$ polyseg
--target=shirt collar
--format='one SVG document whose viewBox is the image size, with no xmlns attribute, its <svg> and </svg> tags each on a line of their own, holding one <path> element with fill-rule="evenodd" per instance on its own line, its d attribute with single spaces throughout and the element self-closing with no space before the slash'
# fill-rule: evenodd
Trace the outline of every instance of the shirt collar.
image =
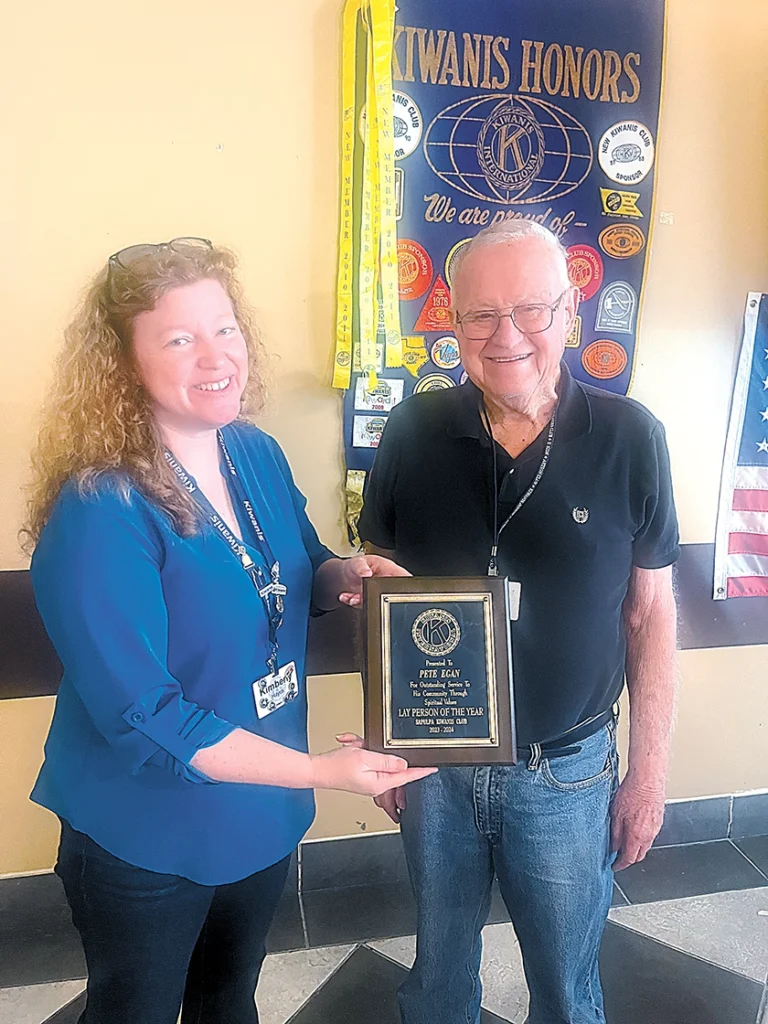
<svg viewBox="0 0 768 1024">
<path fill-rule="evenodd" d="M 588 394 L 580 383 L 573 378 L 566 363 L 562 361 L 560 365 L 560 379 L 558 383 L 557 441 L 567 441 L 592 431 L 592 417 Z M 469 379 L 458 389 L 460 398 L 453 415 L 446 427 L 448 435 L 452 437 L 470 437 L 478 440 L 486 447 L 489 443 L 487 433 L 480 414 L 482 391 Z"/>
</svg>

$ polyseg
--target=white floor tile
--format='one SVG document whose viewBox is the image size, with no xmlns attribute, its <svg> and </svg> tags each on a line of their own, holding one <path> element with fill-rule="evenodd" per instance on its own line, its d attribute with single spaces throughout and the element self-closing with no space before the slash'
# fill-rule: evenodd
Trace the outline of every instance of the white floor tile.
<svg viewBox="0 0 768 1024">
<path fill-rule="evenodd" d="M 284 1024 L 327 979 L 355 947 L 351 944 L 269 955 L 265 961 L 256 995 L 262 1024 Z M 41 1024 L 59 1009 L 77 996 L 85 987 L 85 981 L 64 982 L 0 989 L 0 1024 Z"/>
<path fill-rule="evenodd" d="M 416 947 L 416 939 L 415 935 L 370 941 L 366 944 L 371 948 L 381 953 L 396 962 L 410 969 L 415 959 Z"/>
<path fill-rule="evenodd" d="M 483 931 L 483 953 L 481 965 L 481 978 L 483 985 L 482 1006 L 504 1019 L 518 1021 L 524 1019 L 528 1005 L 528 993 L 523 971 L 519 948 L 513 927 L 508 923 L 486 925 Z M 369 942 L 370 947 L 406 967 L 410 968 L 415 958 L 416 941 L 414 935 L 391 939 Z"/>
<path fill-rule="evenodd" d="M 528 1007 L 528 992 L 524 976 L 519 946 L 512 925 L 507 923 L 486 926 L 483 931 L 483 954 L 481 968 L 483 991 L 482 1006 L 506 1020 L 518 1022 L 525 1018 Z"/>
<path fill-rule="evenodd" d="M 261 1024 L 284 1024 L 328 978 L 355 947 L 351 945 L 338 945 L 269 955 L 265 960 L 256 994 L 256 998 Z"/>
<path fill-rule="evenodd" d="M 0 1024 L 40 1024 L 62 1007 L 75 998 L 85 988 L 85 981 L 79 980 L 0 989 Z"/>
<path fill-rule="evenodd" d="M 768 887 L 736 891 L 731 891 L 683 899 L 613 908 L 609 917 L 624 926 L 763 983 L 768 975 L 768 916 L 761 915 L 759 911 L 768 911 Z"/>
</svg>

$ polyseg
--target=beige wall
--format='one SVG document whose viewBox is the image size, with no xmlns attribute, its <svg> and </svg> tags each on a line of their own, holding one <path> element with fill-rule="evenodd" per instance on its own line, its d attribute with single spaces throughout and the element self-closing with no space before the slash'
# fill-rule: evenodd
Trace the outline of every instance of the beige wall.
<svg viewBox="0 0 768 1024">
<path fill-rule="evenodd" d="M 53 815 L 30 802 L 28 796 L 42 761 L 42 746 L 53 712 L 54 698 L 44 698 L 2 701 L 0 707 L 0 873 L 29 871 L 52 866 L 58 835 L 58 823 Z"/>
<path fill-rule="evenodd" d="M 22 504 L 16 487 L 24 479 L 37 406 L 50 373 L 52 352 L 78 293 L 110 253 L 133 242 L 199 234 L 236 248 L 242 259 L 242 276 L 275 359 L 280 382 L 276 405 L 291 413 L 273 424 L 310 499 L 313 515 L 327 542 L 339 545 L 340 398 L 327 387 L 334 302 L 337 171 L 338 20 L 341 0 L 283 0 L 279 4 L 241 0 L 136 0 L 128 6 L 111 7 L 97 0 L 76 0 L 74 4 L 19 7 L 10 24 L 5 68 L 15 102 L 2 104 L 2 135 L 13 143 L 2 167 L 5 247 L 1 258 L 4 290 L 2 346 L 8 346 L 10 376 L 3 389 L 5 429 L 0 444 L 0 479 L 3 483 L 3 519 L 0 530 L 0 567 L 23 565 L 14 535 Z"/>
<path fill-rule="evenodd" d="M 137 1 L 128 8 L 80 0 L 68 5 L 21 6 L 14 16 L 2 65 L 8 81 L 0 128 L 9 145 L 3 166 L 4 236 L 2 266 L 3 427 L 0 443 L 0 570 L 24 566 L 15 538 L 35 417 L 58 337 L 78 291 L 109 253 L 127 244 L 191 233 L 210 236 L 240 252 L 244 279 L 271 348 L 278 354 L 276 398 L 265 425 L 282 441 L 324 541 L 342 551 L 340 400 L 328 387 L 333 309 L 337 185 L 339 0 L 285 0 L 281 3 L 193 0 Z M 768 46 L 768 4 L 763 0 L 733 0 L 727 7 L 698 0 L 669 0 L 667 84 L 661 130 L 656 214 L 672 213 L 675 223 L 655 225 L 633 395 L 651 406 L 667 423 L 684 542 L 713 541 L 717 490 L 735 348 L 746 290 L 768 288 L 768 84 L 764 55 Z M 683 696 L 671 780 L 671 796 L 695 796 L 768 786 L 764 757 L 768 710 L 768 647 L 683 652 Z M 1 703 L 0 873 L 50 865 L 54 834 L 50 816 L 26 804 L 51 709 L 51 699 Z M 360 722 L 359 680 L 344 676 L 311 680 L 311 734 L 316 749 L 331 746 L 333 732 Z M 313 836 L 353 834 L 387 828 L 387 819 L 366 801 L 322 793 Z"/>
<path fill-rule="evenodd" d="M 747 290 L 768 290 L 768 78 L 764 64 L 768 42 L 768 4 L 763 0 L 737 0 L 727 5 L 698 0 L 668 0 L 668 57 L 660 134 L 655 223 L 632 395 L 652 408 L 666 424 L 671 452 L 683 543 L 713 542 L 719 480 L 735 355 Z M 660 223 L 662 213 L 673 214 L 674 224 Z"/>
</svg>

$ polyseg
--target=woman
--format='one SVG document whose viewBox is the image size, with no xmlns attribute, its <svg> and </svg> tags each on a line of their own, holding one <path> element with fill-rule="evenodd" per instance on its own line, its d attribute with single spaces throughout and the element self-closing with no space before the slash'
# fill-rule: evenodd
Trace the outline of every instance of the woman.
<svg viewBox="0 0 768 1024">
<path fill-rule="evenodd" d="M 235 278 L 233 256 L 205 240 L 191 238 L 125 249 L 111 257 L 70 328 L 40 436 L 28 533 L 35 543 L 32 576 L 39 611 L 65 668 L 43 764 L 32 798 L 61 817 L 62 835 L 57 866 L 89 964 L 87 1003 L 81 1024 L 175 1024 L 181 1005 L 183 1024 L 251 1024 L 258 1019 L 253 999 L 267 934 L 285 879 L 290 856 L 314 817 L 313 786 L 375 795 L 428 774 L 401 761 L 348 745 L 318 757 L 307 754 L 304 664 L 309 609 L 331 609 L 340 599 L 357 604 L 362 576 L 404 573 L 394 563 L 370 555 L 340 560 L 318 541 L 281 449 L 272 438 L 239 418 L 263 403 L 262 351 Z"/>
</svg>

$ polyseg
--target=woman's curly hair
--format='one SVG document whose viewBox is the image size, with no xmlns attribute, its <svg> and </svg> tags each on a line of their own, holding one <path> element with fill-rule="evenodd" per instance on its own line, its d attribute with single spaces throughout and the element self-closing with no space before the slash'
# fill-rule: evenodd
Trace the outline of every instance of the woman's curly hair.
<svg viewBox="0 0 768 1024">
<path fill-rule="evenodd" d="M 126 499 L 132 484 L 164 510 L 182 535 L 190 535 L 198 529 L 199 513 L 194 499 L 180 486 L 167 464 L 149 398 L 136 370 L 131 343 L 133 322 L 140 313 L 152 310 L 166 291 L 205 279 L 217 279 L 229 296 L 248 351 L 249 380 L 241 400 L 241 415 L 252 415 L 262 408 L 266 399 L 265 379 L 267 359 L 254 320 L 235 275 L 236 258 L 228 249 L 178 241 L 157 247 L 149 247 L 125 266 L 112 258 L 91 284 L 64 336 L 64 345 L 55 364 L 54 378 L 43 407 L 42 424 L 32 458 L 33 475 L 26 523 L 21 531 L 25 547 L 33 547 L 49 518 L 62 486 L 71 479 L 82 493 L 92 492 L 103 473 L 115 472 Z"/>
</svg>

